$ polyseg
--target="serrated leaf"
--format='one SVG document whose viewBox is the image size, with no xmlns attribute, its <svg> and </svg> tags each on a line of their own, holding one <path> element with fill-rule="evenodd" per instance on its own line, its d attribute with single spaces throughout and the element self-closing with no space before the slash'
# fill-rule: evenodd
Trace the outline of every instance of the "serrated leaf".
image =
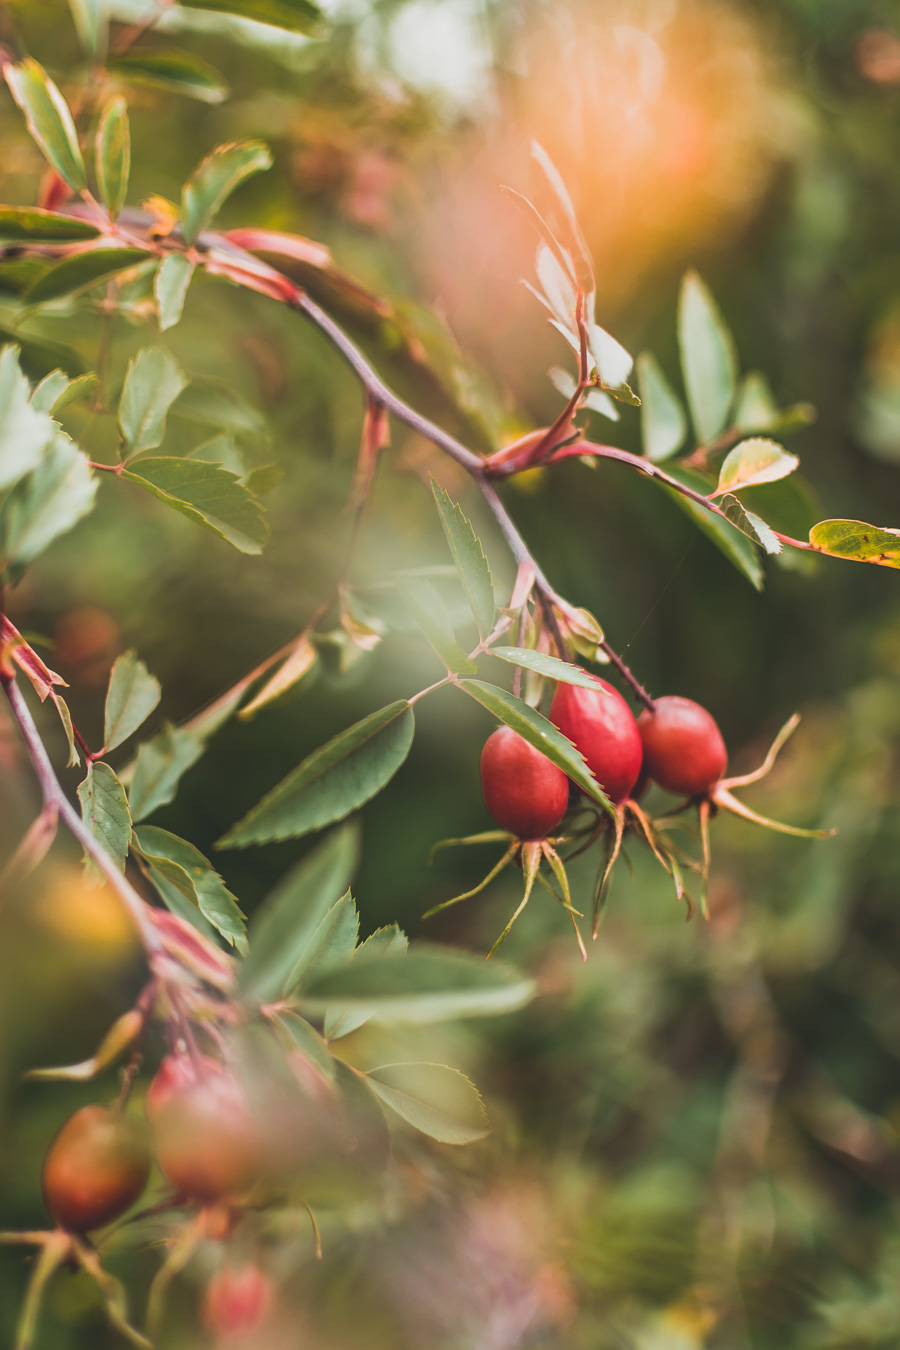
<svg viewBox="0 0 900 1350">
<path fill-rule="evenodd" d="M 459 686 L 503 723 L 510 727 L 566 773 L 574 783 L 612 814 L 614 809 L 588 768 L 583 758 L 572 743 L 545 717 L 520 699 L 502 689 L 478 680 L 460 679 Z"/>
<path fill-rule="evenodd" d="M 65 392 L 70 382 L 66 374 L 59 369 L 48 374 L 35 388 L 29 399 L 30 405 L 35 411 L 49 414 L 56 402 Z"/>
<path fill-rule="evenodd" d="M 5 67 L 4 74 L 14 99 L 24 113 L 29 132 L 50 165 L 73 190 L 80 193 L 86 186 L 86 172 L 78 141 L 77 131 L 69 108 L 58 88 L 38 63 L 31 58 L 18 65 L 9 64 Z"/>
<path fill-rule="evenodd" d="M 357 866 L 359 855 L 359 830 L 353 822 L 332 832 L 294 866 L 263 901 L 252 917 L 250 928 L 250 952 L 242 968 L 241 987 L 245 996 L 264 1002 L 276 997 L 325 915 L 347 890 Z"/>
<path fill-rule="evenodd" d="M 260 553 L 269 533 L 263 509 L 236 475 L 218 465 L 190 459 L 156 457 L 138 460 L 120 476 L 139 485 L 163 502 L 195 522 L 208 528 L 243 553 L 255 555 Z"/>
<path fill-rule="evenodd" d="M 8 488 L 40 464 L 44 450 L 56 433 L 56 427 L 48 414 L 32 403 L 30 387 L 19 365 L 19 350 L 13 346 L 6 346 L 0 354 L 0 490 Z"/>
<path fill-rule="evenodd" d="M 100 232 L 97 226 L 87 221 L 34 207 L 2 205 L 0 209 L 0 243 L 54 243 L 81 242 L 97 238 Z"/>
<path fill-rule="evenodd" d="M 106 51 L 108 28 L 107 0 L 68 0 L 79 41 L 85 54 L 96 62 Z"/>
<path fill-rule="evenodd" d="M 595 678 L 580 668 L 551 655 L 525 648 L 498 646 L 493 646 L 487 649 L 489 654 L 517 666 L 533 671 L 541 676 L 577 686 L 596 690 L 597 686 Z"/>
<path fill-rule="evenodd" d="M 683 407 L 652 353 L 645 352 L 638 359 L 636 368 L 639 394 L 641 399 L 641 424 L 643 451 L 647 458 L 656 463 L 662 462 L 671 457 L 683 444 L 687 429 L 687 423 Z"/>
<path fill-rule="evenodd" d="M 777 481 L 789 475 L 799 466 L 799 458 L 787 452 L 777 443 L 768 439 L 756 437 L 742 441 L 729 452 L 722 464 L 716 493 L 734 491 L 744 487 L 753 487 Z"/>
<path fill-rule="evenodd" d="M 334 1081 L 336 1070 L 336 1063 L 322 1037 L 307 1021 L 295 1013 L 288 1011 L 279 1014 L 279 1022 L 288 1032 L 297 1049 L 321 1071 L 328 1081 Z"/>
<path fill-rule="evenodd" d="M 160 347 L 151 347 L 140 350 L 129 364 L 118 408 L 118 422 L 127 454 L 131 455 L 158 447 L 164 438 L 167 412 L 187 383 L 187 379 L 167 349 Z"/>
<path fill-rule="evenodd" d="M 93 373 L 88 373 L 67 381 L 66 386 L 58 395 L 49 410 L 51 414 L 55 417 L 68 406 L 84 399 L 95 390 L 99 382 L 97 375 Z"/>
<path fill-rule="evenodd" d="M 447 492 L 432 479 L 432 489 L 447 542 L 462 586 L 468 600 L 481 636 L 486 637 L 493 629 L 495 609 L 492 575 L 483 548 L 470 523 L 457 503 L 452 502 Z"/>
<path fill-rule="evenodd" d="M 104 744 L 107 751 L 115 748 L 136 731 L 157 705 L 161 696 L 160 684 L 132 649 L 117 657 L 111 672 L 105 706 Z"/>
<path fill-rule="evenodd" d="M 734 396 L 737 373 L 737 361 L 733 339 L 707 287 L 696 272 L 688 272 L 683 280 L 679 303 L 678 326 L 683 376 L 695 431 L 700 442 L 705 445 L 713 441 L 724 428 Z"/>
<path fill-rule="evenodd" d="M 90 764 L 86 777 L 77 790 L 83 821 L 111 858 L 120 872 L 124 872 L 131 836 L 131 822 L 125 790 L 112 769 L 103 762 Z"/>
<path fill-rule="evenodd" d="M 264 142 L 249 140 L 219 146 L 202 161 L 185 185 L 182 196 L 182 232 L 185 240 L 190 246 L 208 225 L 229 195 L 250 175 L 269 168 L 272 162 L 271 154 Z"/>
<path fill-rule="evenodd" d="M 349 891 L 327 911 L 298 958 L 281 991 L 282 997 L 288 997 L 300 991 L 306 983 L 316 975 L 350 957 L 354 950 L 358 938 L 359 918 L 354 900 Z"/>
<path fill-rule="evenodd" d="M 137 754 L 129 792 L 132 815 L 135 822 L 145 818 L 157 809 L 173 800 L 181 777 L 201 756 L 205 747 L 202 739 L 178 728 L 166 727 L 162 732 L 140 746 Z"/>
<path fill-rule="evenodd" d="M 735 526 L 712 513 L 670 487 L 663 485 L 663 489 L 681 510 L 685 512 L 730 561 L 750 582 L 758 590 L 762 589 L 764 573 L 757 551 L 749 539 Z M 710 486 L 707 480 L 679 464 L 667 467 L 667 474 L 704 495 Z"/>
<path fill-rule="evenodd" d="M 99 247 L 77 253 L 63 259 L 42 272 L 22 293 L 22 301 L 27 304 L 39 304 L 89 288 L 126 270 L 148 260 L 148 254 L 142 249 L 111 247 Z"/>
<path fill-rule="evenodd" d="M 900 530 L 875 527 L 860 521 L 841 519 L 832 519 L 817 523 L 809 532 L 809 542 L 822 552 L 842 558 L 900 569 Z"/>
<path fill-rule="evenodd" d="M 447 1144 L 464 1145 L 485 1137 L 489 1132 L 484 1104 L 476 1088 L 464 1074 L 448 1066 L 428 1063 L 402 1063 L 382 1066 L 368 1072 L 367 1080 L 372 1090 L 381 1101 L 411 1126 L 432 1138 Z"/>
<path fill-rule="evenodd" d="M 224 12 L 299 34 L 314 35 L 324 26 L 324 16 L 322 10 L 310 0 L 192 0 L 191 8 Z"/>
<path fill-rule="evenodd" d="M 450 620 L 440 596 L 430 582 L 420 578 L 409 578 L 400 585 L 399 589 L 405 603 L 427 641 L 450 672 L 456 673 L 475 673 L 477 668 L 458 644 L 454 636 Z"/>
<path fill-rule="evenodd" d="M 536 988 L 534 981 L 502 962 L 487 962 L 468 953 L 426 943 L 413 943 L 407 952 L 382 953 L 364 961 L 354 959 L 311 980 L 298 1005 L 315 1015 L 344 1012 L 362 1012 L 382 1024 L 424 1024 L 462 1018 L 504 1014 L 524 1006 L 533 996 Z"/>
<path fill-rule="evenodd" d="M 161 330 L 165 331 L 179 322 L 187 292 L 194 270 L 194 265 L 181 253 L 170 253 L 161 262 L 154 278 L 154 290 L 159 316 Z"/>
<path fill-rule="evenodd" d="M 110 101 L 103 113 L 95 141 L 95 165 L 100 197 L 112 217 L 117 217 L 127 197 L 131 163 L 130 132 L 127 105 L 123 97 L 116 97 Z"/>
<path fill-rule="evenodd" d="M 408 949 L 408 940 L 405 934 L 396 923 L 374 931 L 353 953 L 353 960 L 363 961 L 389 954 L 404 954 Z M 324 1034 L 329 1041 L 337 1040 L 352 1033 L 370 1020 L 365 1012 L 346 1012 L 337 1014 L 331 1013 L 327 1014 L 324 1020 Z"/>
<path fill-rule="evenodd" d="M 70 529 L 93 508 L 98 485 L 87 459 L 65 433 L 54 427 L 54 435 L 37 468 L 15 486 L 2 510 L 3 553 L 8 563 L 25 564 L 37 557 L 53 540 Z"/>
<path fill-rule="evenodd" d="M 743 502 L 734 495 L 728 494 L 721 499 L 720 506 L 733 524 L 755 543 L 760 544 L 769 555 L 777 555 L 782 552 L 783 545 L 769 526 L 758 516 L 744 506 Z"/>
<path fill-rule="evenodd" d="M 204 916 L 231 946 L 243 953 L 247 951 L 244 917 L 236 899 L 228 890 L 220 876 L 205 857 L 190 843 L 167 831 L 151 826 L 140 826 L 135 832 L 138 848 L 152 860 L 161 859 L 168 860 L 184 870 L 195 887 L 198 907 Z"/>
<path fill-rule="evenodd" d="M 388 783 L 406 759 L 413 738 L 415 721 L 411 706 L 403 699 L 366 717 L 338 735 L 309 756 L 250 811 L 218 842 L 217 847 L 237 847 L 300 836 L 342 819 L 366 803 Z"/>
<path fill-rule="evenodd" d="M 164 49 L 140 49 L 111 57 L 107 64 L 108 69 L 120 77 L 181 93 L 211 105 L 220 103 L 230 92 L 224 77 L 217 69 L 195 54 L 184 51 Z"/>
<path fill-rule="evenodd" d="M 71 348 L 55 342 L 24 335 L 21 331 L 13 331 L 0 324 L 0 342 L 11 342 L 19 348 L 21 368 L 30 379 L 38 380 L 59 367 L 72 376 L 80 375 L 86 372 L 86 362 L 80 354 Z"/>
</svg>

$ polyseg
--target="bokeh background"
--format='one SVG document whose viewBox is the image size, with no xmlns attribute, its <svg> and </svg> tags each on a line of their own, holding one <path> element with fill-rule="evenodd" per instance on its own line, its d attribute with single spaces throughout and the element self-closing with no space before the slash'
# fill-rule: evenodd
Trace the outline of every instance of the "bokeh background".
<svg viewBox="0 0 900 1350">
<path fill-rule="evenodd" d="M 751 767 L 792 710 L 804 719 L 776 771 L 746 798 L 766 814 L 840 829 L 834 841 L 812 844 L 717 820 L 710 921 L 686 924 L 665 879 L 637 849 L 618 871 L 601 935 L 583 969 L 559 911 L 537 896 L 509 940 L 509 956 L 538 975 L 541 996 L 520 1015 L 410 1039 L 411 1058 L 450 1058 L 484 1087 L 495 1131 L 488 1142 L 460 1152 L 411 1144 L 385 1196 L 327 1224 L 324 1263 L 282 1260 L 292 1317 L 278 1345 L 408 1349 L 859 1350 L 900 1345 L 900 924 L 900 592 L 892 571 L 827 561 L 799 571 L 772 565 L 759 595 L 663 495 L 609 463 L 594 472 L 574 463 L 505 487 L 505 500 L 552 581 L 572 602 L 589 607 L 650 689 L 695 697 L 717 716 L 738 768 Z M 546 373 L 565 353 L 519 278 L 531 276 L 535 240 L 500 185 L 537 191 L 529 143 L 541 141 L 567 179 L 597 263 L 599 320 L 635 353 L 650 348 L 676 378 L 675 303 L 683 269 L 698 266 L 735 332 L 744 370 L 763 369 L 781 402 L 812 401 L 819 419 L 791 441 L 826 515 L 900 523 L 900 23 L 889 0 L 552 0 L 348 0 L 333 5 L 331 34 L 316 43 L 197 11 L 172 10 L 158 26 L 223 71 L 232 94 L 215 105 L 132 85 L 133 198 L 171 197 L 210 146 L 240 136 L 264 137 L 277 161 L 228 203 L 225 221 L 294 230 L 327 243 L 337 264 L 389 303 L 378 310 L 346 285 L 303 277 L 402 393 L 478 449 L 552 419 L 560 402 Z M 183 720 L 302 627 L 331 585 L 344 548 L 363 400 L 337 358 L 299 318 L 260 298 L 200 278 L 168 343 L 199 390 L 225 388 L 234 410 L 225 431 L 255 464 L 278 463 L 284 476 L 266 499 L 274 534 L 261 559 L 247 559 L 117 482 L 102 482 L 98 512 L 54 546 L 9 598 L 15 624 L 46 639 L 79 724 L 99 740 L 106 675 L 117 653 L 132 644 L 164 684 L 162 716 Z M 0 950 L 0 1221 L 5 1229 L 43 1223 L 37 1176 L 46 1143 L 69 1109 L 112 1089 L 23 1084 L 26 1067 L 83 1059 L 140 986 L 140 964 L 119 911 L 103 892 L 80 890 L 76 858 L 62 849 L 30 895 L 6 906 Z M 364 851 L 355 887 L 365 932 L 396 919 L 412 933 L 484 949 L 515 903 L 515 876 L 429 926 L 418 916 L 486 871 L 489 851 L 447 852 L 428 867 L 433 842 L 487 828 L 476 769 L 489 718 L 451 690 L 423 704 L 410 760 L 362 816 Z M 435 660 L 415 633 L 395 632 L 343 672 L 340 658 L 251 721 L 227 726 L 156 822 L 189 838 L 203 850 L 305 754 L 369 710 L 439 678 Z M 350 570 L 359 604 L 378 612 L 393 573 L 447 563 L 427 481 L 432 472 L 474 517 L 503 592 L 510 564 L 466 479 L 423 442 L 397 427 Z M 83 76 L 67 7 L 53 0 L 10 0 L 0 21 L 0 42 L 33 53 L 71 93 Z M 116 1344 L 89 1288 L 61 1275 L 49 1300 L 39 1346 L 59 1350 Z M 35 792 L 11 727 L 1 721 L 0 830 L 7 850 L 35 811 Z M 41 166 L 8 95 L 0 101 L 2 200 L 31 201 Z M 307 844 L 215 855 L 248 913 Z M 18 1249 L 0 1253 L 0 1341 L 9 1344 L 27 1262 Z M 25 325 L 94 357 L 101 320 L 61 316 Z M 109 346 L 111 387 L 151 329 L 137 302 Z M 172 1346 L 200 1345 L 188 1272 Z M 71 426 L 99 459 L 110 442 L 109 419 L 80 417 Z M 188 399 L 171 417 L 172 447 L 198 443 Z M 637 450 L 637 413 L 593 432 Z M 138 1 L 111 6 L 122 21 L 145 15 Z M 120 1256 L 139 1284 L 153 1263 Z"/>
</svg>

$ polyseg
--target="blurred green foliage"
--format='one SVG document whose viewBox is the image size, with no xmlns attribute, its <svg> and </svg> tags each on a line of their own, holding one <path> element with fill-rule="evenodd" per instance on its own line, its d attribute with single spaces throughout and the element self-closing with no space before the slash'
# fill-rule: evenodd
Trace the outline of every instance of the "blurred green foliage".
<svg viewBox="0 0 900 1350">
<path fill-rule="evenodd" d="M 310 1261 L 307 1236 L 283 1235 L 276 1268 L 296 1317 L 291 1345 L 684 1350 L 889 1350 L 900 1342 L 898 883 L 900 879 L 900 602 L 893 572 L 825 561 L 799 572 L 770 564 L 759 596 L 665 497 L 608 462 L 592 472 L 575 462 L 504 490 L 513 516 L 559 591 L 592 611 L 650 689 L 695 697 L 715 713 L 739 767 L 755 764 L 772 733 L 795 708 L 805 720 L 777 770 L 750 798 L 761 812 L 840 829 L 834 841 L 807 844 L 716 821 L 710 923 L 685 924 L 663 877 L 638 850 L 616 877 L 606 922 L 583 970 L 557 910 L 536 896 L 510 940 L 510 955 L 537 974 L 542 993 L 527 1010 L 491 1024 L 409 1033 L 408 1057 L 459 1062 L 486 1090 L 495 1133 L 464 1152 L 417 1144 L 382 1206 L 361 1200 L 350 1232 L 324 1224 L 325 1262 Z M 229 200 L 224 222 L 294 230 L 328 244 L 335 260 L 393 307 L 380 314 L 346 287 L 303 273 L 402 394 L 478 449 L 552 418 L 559 404 L 544 371 L 562 355 L 527 296 L 495 317 L 487 300 L 530 269 L 531 239 L 498 193 L 463 171 L 484 162 L 520 187 L 529 131 L 524 113 L 544 31 L 565 72 L 566 47 L 592 31 L 590 5 L 361 2 L 338 7 L 328 35 L 309 42 L 192 11 L 169 11 L 166 42 L 204 58 L 232 91 L 224 101 L 199 101 L 147 83 L 130 87 L 133 201 L 156 193 L 177 201 L 183 180 L 212 145 L 241 136 L 266 139 L 276 164 Z M 673 218 L 663 243 L 634 270 L 627 231 L 611 247 L 600 217 L 582 216 L 609 291 L 604 323 L 634 351 L 650 348 L 675 373 L 675 293 L 686 261 L 698 264 L 737 336 L 745 368 L 766 371 L 781 403 L 809 400 L 820 414 L 792 443 L 827 514 L 897 522 L 900 370 L 900 33 L 894 8 L 877 0 L 757 2 L 739 7 L 763 70 L 754 106 L 714 108 L 712 124 L 750 121 L 763 168 L 732 211 L 698 231 Z M 167 343 L 185 372 L 233 398 L 230 435 L 251 465 L 279 464 L 284 476 L 265 498 L 273 533 L 261 557 L 248 559 L 132 488 L 103 481 L 95 517 L 59 540 L 8 599 L 16 626 L 56 643 L 47 656 L 69 681 L 75 721 L 99 742 L 105 677 L 114 655 L 132 644 L 163 685 L 162 715 L 181 721 L 302 628 L 332 584 L 344 549 L 363 399 L 349 373 L 304 320 L 261 298 L 197 275 Z M 26 1067 L 85 1058 L 140 985 L 140 966 L 107 914 L 73 920 L 40 896 L 7 912 L 0 959 L 3 1227 L 43 1223 L 37 1180 L 45 1145 L 64 1114 L 98 1090 L 21 1083 Z M 422 911 L 474 882 L 481 854 L 428 855 L 434 840 L 487 828 L 476 768 L 489 717 L 446 690 L 422 706 L 414 749 L 394 782 L 363 810 L 363 858 L 356 884 L 364 933 L 395 920 L 416 935 Z M 364 714 L 439 677 L 439 665 L 413 635 L 395 634 L 347 670 L 331 667 L 252 719 L 227 726 L 154 823 L 188 837 L 202 852 L 308 752 Z M 396 428 L 350 570 L 364 600 L 390 571 L 447 563 L 427 479 L 432 472 L 472 515 L 502 586 L 513 571 L 473 492 L 438 453 Z M 86 76 L 65 5 L 19 0 L 0 19 L 0 43 L 36 56 L 72 96 Z M 53 1350 L 115 1344 L 87 1287 L 65 1275 L 55 1284 L 39 1344 Z M 427 927 L 427 936 L 484 949 L 516 903 L 514 878 Z M 305 845 L 217 854 L 225 880 L 249 912 Z M 3 201 L 30 203 L 42 166 L 9 97 L 2 102 Z M 10 846 L 29 820 L 35 794 L 6 724 L 0 731 L 4 843 Z M 21 333 L 71 345 L 93 369 L 105 321 L 61 309 L 29 318 Z M 105 380 L 115 390 L 148 331 L 140 295 L 109 343 Z M 643 15 L 664 48 L 667 13 L 715 36 L 725 5 L 660 4 Z M 9 1343 L 24 1278 L 21 1252 L 0 1250 L 0 1342 Z M 111 421 L 74 405 L 63 419 L 98 460 L 111 449 Z M 446 287 L 447 258 L 477 281 L 487 265 L 496 275 L 482 308 Z M 191 1307 L 203 1260 L 178 1293 L 184 1324 L 167 1345 L 197 1345 Z M 171 410 L 173 445 L 189 450 L 200 436 L 188 401 Z M 626 409 L 603 437 L 636 450 L 639 416 Z M 115 1256 L 140 1292 L 153 1259 Z M 604 157 L 604 126 L 593 124 L 586 162 Z M 613 21 L 639 24 L 638 6 L 620 0 Z M 431 311 L 450 316 L 463 357 Z M 58 752 L 63 740 L 48 714 L 41 725 Z M 112 7 L 126 21 L 144 6 Z"/>
</svg>

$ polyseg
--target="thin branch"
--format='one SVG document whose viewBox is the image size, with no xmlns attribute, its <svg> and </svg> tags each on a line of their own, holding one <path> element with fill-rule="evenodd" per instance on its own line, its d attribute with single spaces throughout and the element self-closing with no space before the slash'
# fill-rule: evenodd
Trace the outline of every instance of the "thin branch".
<svg viewBox="0 0 900 1350">
<path fill-rule="evenodd" d="M 163 954 L 164 946 L 151 921 L 147 905 L 123 874 L 119 871 L 107 852 L 86 826 L 66 796 L 58 780 L 31 713 L 12 672 L 0 672 L 0 681 L 30 758 L 41 789 L 45 808 L 58 811 L 59 817 L 125 904 L 135 922 L 148 955 Z"/>
</svg>

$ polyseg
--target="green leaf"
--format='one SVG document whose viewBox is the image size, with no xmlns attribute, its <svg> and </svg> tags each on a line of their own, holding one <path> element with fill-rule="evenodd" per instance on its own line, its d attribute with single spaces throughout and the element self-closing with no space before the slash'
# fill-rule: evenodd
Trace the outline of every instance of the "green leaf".
<svg viewBox="0 0 900 1350">
<path fill-rule="evenodd" d="M 328 1081 L 334 1081 L 336 1070 L 336 1063 L 323 1039 L 310 1023 L 296 1014 L 290 1011 L 279 1014 L 280 1024 L 287 1030 L 297 1049 L 323 1073 Z"/>
<path fill-rule="evenodd" d="M 59 90 L 40 65 L 31 58 L 18 65 L 7 64 L 4 74 L 14 99 L 24 113 L 29 132 L 50 165 L 74 191 L 79 192 L 86 188 L 86 175 L 75 126 L 70 110 Z"/>
<path fill-rule="evenodd" d="M 492 576 L 483 548 L 470 523 L 457 503 L 452 502 L 447 492 L 432 479 L 432 489 L 447 542 L 463 588 L 469 603 L 481 636 L 486 637 L 493 629 L 495 608 Z"/>
<path fill-rule="evenodd" d="M 742 441 L 729 452 L 722 464 L 716 492 L 734 491 L 746 487 L 755 487 L 774 482 L 791 474 L 799 465 L 798 458 L 784 450 L 782 446 L 768 439 L 756 437 Z"/>
<path fill-rule="evenodd" d="M 367 1079 L 372 1090 L 381 1101 L 411 1126 L 432 1138 L 447 1144 L 464 1145 L 485 1137 L 489 1132 L 484 1104 L 476 1088 L 464 1074 L 448 1066 L 428 1063 L 401 1063 L 379 1067 L 368 1072 Z"/>
<path fill-rule="evenodd" d="M 324 25 L 324 16 L 319 7 L 310 0 L 192 0 L 191 8 L 224 12 L 296 33 L 315 36 Z"/>
<path fill-rule="evenodd" d="M 161 330 L 165 331 L 179 322 L 187 292 L 195 267 L 182 253 L 170 253 L 161 262 L 155 276 L 154 285 L 154 292 L 158 308 Z"/>
<path fill-rule="evenodd" d="M 70 529 L 93 508 L 97 487 L 96 479 L 85 456 L 64 432 L 55 427 L 55 433 L 38 466 L 14 488 L 3 509 L 3 553 L 8 563 L 24 564 L 33 560 L 56 538 Z"/>
<path fill-rule="evenodd" d="M 817 523 L 809 532 L 809 542 L 819 550 L 833 556 L 900 569 L 900 531 L 872 526 L 860 521 L 840 519 L 833 519 Z"/>
<path fill-rule="evenodd" d="M 582 756 L 574 746 L 548 719 L 520 699 L 500 688 L 477 680 L 460 679 L 459 686 L 502 722 L 514 730 L 566 773 L 580 788 L 612 814 L 615 809 L 589 770 Z"/>
<path fill-rule="evenodd" d="M 89 766 L 86 778 L 77 789 L 83 821 L 102 845 L 115 863 L 120 872 L 124 872 L 126 859 L 131 838 L 131 820 L 124 788 L 112 769 L 104 763 L 96 762 Z"/>
<path fill-rule="evenodd" d="M 88 288 L 125 270 L 148 260 L 148 253 L 142 249 L 113 247 L 96 247 L 64 258 L 50 267 L 34 280 L 23 292 L 22 301 L 28 304 L 40 304 Z"/>
<path fill-rule="evenodd" d="M 236 475 L 218 465 L 190 459 L 157 457 L 139 460 L 121 474 L 122 478 L 134 482 L 168 505 L 195 522 L 208 528 L 243 553 L 256 555 L 260 553 L 269 533 L 262 507 Z"/>
<path fill-rule="evenodd" d="M 68 406 L 84 399 L 95 390 L 99 382 L 97 375 L 93 373 L 88 373 L 67 381 L 66 386 L 58 395 L 49 410 L 54 417 Z"/>
<path fill-rule="evenodd" d="M 451 622 L 439 594 L 429 582 L 420 578 L 410 578 L 402 583 L 399 589 L 407 606 L 426 639 L 448 670 L 454 673 L 475 673 L 477 668 L 458 644 L 453 634 Z"/>
<path fill-rule="evenodd" d="M 29 378 L 39 380 L 58 367 L 70 375 L 79 375 L 86 372 L 86 362 L 80 354 L 71 348 L 58 343 L 24 334 L 20 331 L 13 331 L 0 324 L 0 342 L 11 342 L 19 348 L 21 367 Z"/>
<path fill-rule="evenodd" d="M 731 494 L 727 494 L 720 499 L 719 505 L 733 524 L 755 543 L 760 544 L 769 555 L 779 555 L 784 547 L 781 542 L 764 520 L 746 508 L 742 500 Z"/>
<path fill-rule="evenodd" d="M 648 351 L 639 356 L 636 367 L 638 387 L 641 401 L 641 429 L 644 454 L 652 461 L 658 463 L 670 458 L 682 446 L 687 430 L 686 417 L 681 403 L 665 376 L 655 357 Z"/>
<path fill-rule="evenodd" d="M 103 55 L 107 46 L 108 28 L 107 0 L 68 0 L 79 41 L 85 54 L 95 61 Z"/>
<path fill-rule="evenodd" d="M 487 649 L 488 653 L 510 663 L 527 669 L 547 678 L 577 686 L 597 690 L 596 679 L 581 668 L 547 654 L 519 647 L 493 646 Z"/>
<path fill-rule="evenodd" d="M 164 437 L 167 412 L 187 383 L 187 379 L 169 352 L 164 347 L 150 347 L 140 350 L 129 364 L 118 408 L 118 421 L 127 454 L 131 455 L 160 446 Z"/>
<path fill-rule="evenodd" d="M 665 491 L 681 510 L 685 512 L 727 558 L 750 582 L 758 590 L 762 589 L 764 575 L 758 554 L 752 543 L 737 527 L 715 515 L 670 487 L 663 485 Z M 707 480 L 700 475 L 679 465 L 667 466 L 667 473 L 685 485 L 706 495 L 710 486 Z"/>
<path fill-rule="evenodd" d="M 34 207 L 2 205 L 0 209 L 0 243 L 56 243 L 79 242 L 97 238 L 100 232 L 97 226 L 83 220 Z"/>
<path fill-rule="evenodd" d="M 373 956 L 386 956 L 390 953 L 401 954 L 409 948 L 409 939 L 396 922 L 376 930 L 354 951 L 354 961 L 371 961 Z M 328 1012 L 324 1025 L 325 1036 L 331 1041 L 336 1041 L 365 1025 L 369 1020 L 367 1012 Z"/>
<path fill-rule="evenodd" d="M 35 411 L 49 414 L 56 402 L 65 392 L 71 382 L 62 370 L 56 370 L 47 375 L 35 388 L 30 397 L 29 401 L 30 405 Z"/>
<path fill-rule="evenodd" d="M 535 995 L 535 982 L 501 961 L 488 962 L 467 953 L 427 943 L 413 943 L 407 953 L 398 952 L 376 955 L 364 962 L 354 958 L 339 968 L 325 971 L 309 982 L 298 1005 L 312 1015 L 343 1012 L 364 1012 L 380 1023 L 425 1024 L 460 1018 L 505 1014 L 523 1006 Z"/>
<path fill-rule="evenodd" d="M 164 830 L 150 826 L 141 826 L 135 831 L 138 847 L 151 859 L 166 859 L 184 869 L 196 889 L 197 903 L 201 912 L 231 946 L 244 953 L 247 949 L 244 918 L 236 899 L 227 889 L 222 879 L 209 862 L 192 844 Z"/>
<path fill-rule="evenodd" d="M 5 346 L 0 354 L 0 490 L 7 489 L 40 464 L 44 450 L 56 433 L 55 425 L 47 413 L 31 402 L 30 385 L 19 367 L 19 349 L 13 346 Z"/>
<path fill-rule="evenodd" d="M 407 757 L 414 733 L 415 721 L 411 706 L 401 699 L 354 724 L 315 751 L 271 791 L 218 842 L 217 847 L 238 847 L 301 836 L 344 818 L 375 796 L 393 777 Z"/>
<path fill-rule="evenodd" d="M 359 830 L 352 822 L 333 831 L 295 865 L 264 900 L 252 917 L 250 929 L 250 952 L 242 967 L 241 986 L 245 995 L 263 1002 L 275 999 L 325 915 L 347 890 L 357 865 L 359 856 Z"/>
<path fill-rule="evenodd" d="M 126 101 L 121 97 L 115 97 L 105 108 L 97 133 L 95 145 L 95 165 L 100 198 L 113 218 L 117 217 L 125 203 L 129 183 L 131 158 L 129 121 Z"/>
<path fill-rule="evenodd" d="M 132 649 L 118 656 L 111 672 L 105 706 L 104 744 L 107 751 L 116 747 L 129 737 L 143 723 L 159 702 L 161 695 L 160 684 Z"/>
<path fill-rule="evenodd" d="M 684 278 L 680 294 L 678 322 L 682 369 L 695 431 L 700 442 L 705 445 L 713 441 L 724 428 L 734 396 L 737 373 L 737 361 L 733 340 L 708 289 L 696 272 L 690 271 Z"/>
<path fill-rule="evenodd" d="M 259 141 L 248 140 L 220 146 L 203 160 L 185 185 L 182 196 L 182 232 L 185 240 L 190 246 L 208 225 L 229 195 L 250 175 L 269 168 L 272 162 L 270 151 L 266 145 Z"/>
<path fill-rule="evenodd" d="M 389 954 L 404 954 L 408 949 L 408 940 L 405 934 L 396 923 L 377 930 L 359 946 L 353 954 L 353 959 L 358 961 Z M 337 1014 L 329 1013 L 324 1020 L 324 1034 L 329 1041 L 337 1040 L 356 1030 L 370 1020 L 366 1012 L 344 1013 Z"/>
<path fill-rule="evenodd" d="M 327 912 L 311 936 L 290 973 L 281 991 L 282 997 L 287 997 L 301 989 L 312 977 L 352 956 L 358 937 L 359 919 L 354 899 L 348 890 Z"/>
<path fill-rule="evenodd" d="M 205 748 L 202 740 L 186 731 L 167 726 L 162 732 L 140 746 L 136 758 L 129 793 L 133 820 L 140 821 L 157 809 L 173 800 L 181 777 L 201 756 Z"/>
<path fill-rule="evenodd" d="M 165 858 L 141 854 L 133 840 L 133 848 L 137 855 L 142 869 L 170 911 L 190 924 L 211 941 L 216 941 L 217 930 L 200 912 L 197 888 L 185 868 Z"/>
<path fill-rule="evenodd" d="M 193 53 L 175 50 L 149 50 L 141 49 L 112 57 L 107 64 L 109 69 L 120 77 L 184 94 L 212 105 L 220 103 L 230 92 L 224 77 L 217 69 Z"/>
<path fill-rule="evenodd" d="M 762 372 L 752 371 L 743 377 L 738 388 L 733 420 L 735 427 L 742 431 L 757 431 L 768 430 L 778 415 L 778 409 L 773 397 L 767 378 Z"/>
</svg>

